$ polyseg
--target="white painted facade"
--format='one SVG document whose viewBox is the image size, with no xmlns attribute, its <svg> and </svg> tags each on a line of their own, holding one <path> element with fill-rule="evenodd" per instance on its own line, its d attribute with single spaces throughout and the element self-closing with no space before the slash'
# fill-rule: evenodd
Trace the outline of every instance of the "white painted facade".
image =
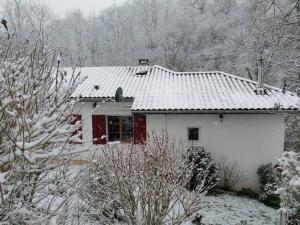
<svg viewBox="0 0 300 225">
<path fill-rule="evenodd" d="M 284 117 L 282 113 L 274 114 L 223 114 L 224 118 L 220 118 L 219 114 L 146 114 L 147 130 L 149 134 L 153 132 L 158 134 L 164 130 L 167 130 L 169 136 L 179 142 L 183 142 L 185 146 L 192 145 L 197 145 L 201 146 L 207 151 L 212 153 L 213 157 L 217 160 L 221 157 L 227 157 L 228 161 L 237 162 L 247 179 L 237 187 L 250 187 L 256 190 L 258 189 L 258 179 L 256 172 L 259 165 L 270 162 L 283 153 L 284 137 Z M 122 115 L 126 116 L 131 115 L 131 102 L 117 103 L 111 102 L 98 104 L 97 108 L 93 109 L 93 103 L 89 102 L 79 103 L 76 108 L 76 112 L 82 115 L 83 134 L 83 139 L 92 143 L 92 114 L 107 115 Z M 193 143 L 188 142 L 188 127 L 198 127 L 200 130 L 200 141 Z"/>
<path fill-rule="evenodd" d="M 225 156 L 229 162 L 237 162 L 246 177 L 246 179 L 235 188 L 249 187 L 258 191 L 258 179 L 256 172 L 259 165 L 270 162 L 282 154 L 284 145 L 284 119 L 283 114 L 224 114 L 223 120 L 220 119 L 219 114 L 171 114 L 157 115 L 147 115 L 147 132 L 152 131 L 159 132 L 164 129 L 168 131 L 168 135 L 178 141 L 182 141 L 186 146 L 191 145 L 197 145 L 202 147 L 208 152 L 212 153 L 213 157 L 216 161 Z M 188 142 L 187 131 L 188 127 L 198 127 L 200 130 L 200 140 L 195 143 Z"/>
<path fill-rule="evenodd" d="M 97 115 L 118 116 L 130 116 L 131 114 L 131 107 L 132 103 L 130 102 L 116 103 L 114 102 L 98 103 L 95 109 L 93 106 L 93 102 L 81 102 L 83 103 L 78 103 L 75 108 L 75 114 L 81 114 L 82 116 L 82 136 L 84 140 L 88 142 L 88 144 L 92 144 L 93 143 L 92 124 L 92 115 Z"/>
</svg>

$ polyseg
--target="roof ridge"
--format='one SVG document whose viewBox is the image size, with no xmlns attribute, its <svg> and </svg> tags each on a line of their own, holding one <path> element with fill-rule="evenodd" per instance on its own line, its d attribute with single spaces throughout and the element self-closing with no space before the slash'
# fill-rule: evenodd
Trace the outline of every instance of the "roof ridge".
<svg viewBox="0 0 300 225">
<path fill-rule="evenodd" d="M 248 82 L 250 82 L 256 84 L 259 82 L 250 79 L 235 75 L 221 71 L 219 71 L 217 72 L 227 76 L 238 79 Z"/>
<path fill-rule="evenodd" d="M 153 67 L 156 65 L 150 66 L 152 65 L 142 65 L 126 66 L 122 66 L 119 65 L 115 66 L 63 66 L 60 68 L 74 68 L 78 69 L 87 68 L 111 68 L 115 67 L 120 68 L 125 68 L 136 67 L 134 68 L 143 67 Z"/>
<path fill-rule="evenodd" d="M 166 68 L 162 66 L 158 65 L 156 65 L 152 66 L 166 71 L 172 73 L 176 74 L 176 71 L 169 69 Z"/>
<path fill-rule="evenodd" d="M 222 71 L 217 71 L 221 74 L 228 76 L 232 78 L 234 78 L 244 81 L 255 84 L 258 84 L 258 82 L 253 80 L 249 79 L 239 76 L 227 73 Z M 281 88 L 274 86 L 266 84 L 263 84 L 263 86 L 268 88 L 273 89 L 277 91 L 282 91 L 282 88 Z M 285 91 L 288 93 L 293 94 L 297 94 L 289 91 Z"/>
<path fill-rule="evenodd" d="M 178 74 L 195 74 L 199 73 L 197 74 L 201 73 L 202 74 L 209 73 L 213 74 L 211 73 L 221 73 L 218 71 L 185 71 L 183 72 L 175 72 Z"/>
<path fill-rule="evenodd" d="M 216 70 L 214 71 L 209 71 L 187 72 L 177 72 L 173 70 L 168 69 L 162 66 L 156 65 L 154 65 L 154 66 L 165 70 L 175 74 L 175 75 L 186 74 L 202 74 L 209 73 L 222 74 L 229 77 L 237 79 L 254 84 L 258 85 L 258 82 L 253 80 L 249 79 L 239 76 L 228 73 L 221 71 Z M 282 88 L 281 88 L 274 86 L 266 84 L 263 84 L 264 87 L 275 90 L 276 91 L 282 91 Z M 296 93 L 290 91 L 286 91 L 286 93 L 288 93 L 292 95 L 296 95 Z"/>
</svg>

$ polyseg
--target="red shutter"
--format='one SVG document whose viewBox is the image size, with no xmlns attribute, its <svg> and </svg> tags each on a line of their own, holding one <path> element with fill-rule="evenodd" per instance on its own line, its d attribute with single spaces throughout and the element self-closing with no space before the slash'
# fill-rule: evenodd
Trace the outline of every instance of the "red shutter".
<svg viewBox="0 0 300 225">
<path fill-rule="evenodd" d="M 146 116 L 144 115 L 134 115 L 134 144 L 145 144 L 146 140 Z"/>
<path fill-rule="evenodd" d="M 93 143 L 96 144 L 106 144 L 106 119 L 105 115 L 92 115 L 92 119 L 93 135 Z"/>
<path fill-rule="evenodd" d="M 73 125 L 75 125 L 79 120 L 81 123 L 82 118 L 80 114 L 73 114 L 71 118 L 70 124 Z M 80 124 L 79 128 L 72 132 L 71 136 L 77 135 L 78 134 L 82 132 L 82 125 Z M 76 144 L 82 143 L 80 142 L 70 142 Z M 82 135 L 81 135 L 79 137 L 82 141 Z"/>
</svg>

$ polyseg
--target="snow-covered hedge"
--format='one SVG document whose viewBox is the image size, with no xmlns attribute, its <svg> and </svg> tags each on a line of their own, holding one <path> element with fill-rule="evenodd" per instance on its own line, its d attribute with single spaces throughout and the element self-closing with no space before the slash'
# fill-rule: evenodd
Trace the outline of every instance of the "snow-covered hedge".
<svg viewBox="0 0 300 225">
<path fill-rule="evenodd" d="M 285 152 L 282 156 L 278 161 L 281 166 L 282 173 L 281 174 L 281 183 L 280 187 L 275 191 L 279 194 L 281 201 L 281 210 L 289 214 L 290 218 L 294 218 L 295 221 L 296 219 L 299 225 L 300 223 L 300 215 L 299 217 L 300 211 L 300 153 L 290 152 Z"/>
</svg>

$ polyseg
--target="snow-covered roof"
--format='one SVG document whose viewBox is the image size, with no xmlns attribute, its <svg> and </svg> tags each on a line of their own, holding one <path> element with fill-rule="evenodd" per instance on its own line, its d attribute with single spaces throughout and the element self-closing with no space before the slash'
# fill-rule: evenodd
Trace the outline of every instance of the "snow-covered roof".
<svg viewBox="0 0 300 225">
<path fill-rule="evenodd" d="M 108 67 L 88 67 L 78 68 L 83 76 L 88 77 L 78 87 L 71 97 L 80 97 L 85 100 L 100 98 L 108 98 L 113 99 L 118 86 L 123 88 L 123 98 L 133 98 L 132 111 L 195 111 L 218 110 L 271 110 L 280 106 L 280 110 L 293 110 L 297 109 L 297 102 L 299 98 L 296 94 L 289 92 L 282 93 L 282 90 L 273 86 L 265 85 L 266 95 L 258 95 L 255 93 L 257 82 L 222 72 L 217 71 L 205 72 L 176 72 L 156 65 L 154 66 L 130 66 L 122 67 L 118 66 Z M 136 75 L 140 73 L 144 75 Z M 98 89 L 94 87 L 98 85 Z M 64 68 L 67 70 L 71 68 Z"/>
</svg>

